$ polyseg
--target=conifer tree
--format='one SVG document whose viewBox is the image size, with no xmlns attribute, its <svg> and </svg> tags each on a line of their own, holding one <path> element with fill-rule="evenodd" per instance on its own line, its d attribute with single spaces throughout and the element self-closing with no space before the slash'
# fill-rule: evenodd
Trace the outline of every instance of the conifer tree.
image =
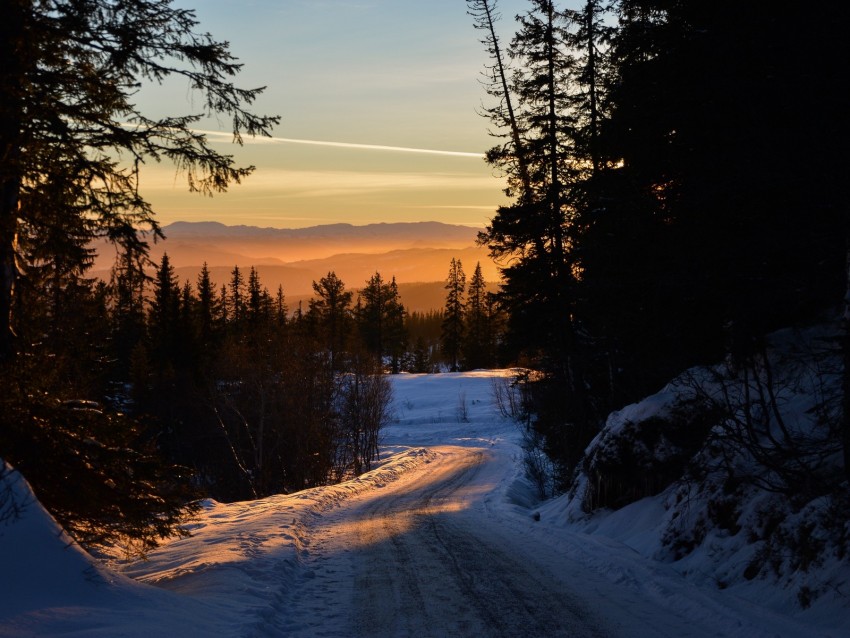
<svg viewBox="0 0 850 638">
<path fill-rule="evenodd" d="M 235 142 L 243 135 L 267 134 L 277 119 L 255 115 L 247 109 L 261 90 L 236 88 L 230 81 L 240 68 L 226 44 L 198 31 L 193 11 L 172 6 L 170 0 L 57 0 L 49 2 L 7 0 L 0 11 L 0 293 L 0 380 L 5 390 L 0 408 L 0 456 L 11 460 L 30 480 L 42 501 L 81 543 L 133 538 L 143 552 L 156 544 L 157 537 L 183 531 L 179 521 L 191 493 L 180 493 L 182 470 L 160 462 L 151 433 L 113 407 L 122 397 L 85 392 L 34 370 L 48 367 L 44 344 L 26 337 L 32 327 L 23 324 L 35 309 L 22 307 L 21 271 L 52 262 L 56 273 L 77 271 L 75 288 L 90 259 L 86 245 L 103 236 L 119 246 L 113 281 L 113 335 L 121 375 L 126 379 L 133 351 L 139 370 L 143 369 L 144 295 L 147 237 L 161 237 L 151 206 L 140 194 L 140 167 L 148 160 L 169 160 L 188 177 L 188 189 L 210 195 L 249 175 L 252 167 L 238 168 L 232 156 L 219 153 L 195 125 L 205 116 L 220 114 L 230 119 Z M 170 78 L 184 78 L 200 98 L 198 112 L 150 118 L 140 111 L 135 99 L 143 83 L 162 83 Z M 150 319 L 163 356 L 171 347 L 169 333 L 181 300 L 168 265 L 162 264 Z M 87 317 L 91 326 L 105 325 L 103 313 Z M 82 318 L 87 304 L 77 303 L 74 312 Z M 55 293 L 69 291 L 68 285 L 54 286 Z M 96 408 L 80 400 L 103 400 Z"/>
<path fill-rule="evenodd" d="M 464 294 L 466 286 L 466 278 L 460 260 L 453 258 L 451 262 L 449 272 L 444 286 L 447 291 L 442 328 L 441 344 L 443 353 L 447 360 L 452 371 L 459 371 L 461 350 L 463 345 L 464 333 Z"/>
<path fill-rule="evenodd" d="M 490 92 L 500 100 L 509 95 L 513 106 L 513 121 L 507 123 L 498 107 L 487 113 L 506 141 L 488 152 L 487 160 L 507 174 L 512 204 L 500 207 L 481 239 L 488 244 L 492 256 L 506 264 L 501 270 L 504 280 L 498 300 L 508 313 L 508 338 L 514 349 L 522 352 L 548 374 L 535 386 L 538 399 L 536 427 L 545 435 L 550 452 L 562 461 L 559 480 L 568 482 L 582 450 L 598 426 L 588 381 L 585 345 L 579 337 L 585 333 L 577 324 L 582 266 L 579 251 L 586 221 L 583 216 L 587 203 L 584 185 L 602 166 L 602 155 L 598 153 L 600 107 L 598 53 L 594 39 L 602 36 L 595 4 L 589 7 L 589 15 L 557 9 L 552 0 L 532 0 L 530 10 L 518 17 L 518 30 L 508 48 L 515 70 L 501 91 Z"/>
<path fill-rule="evenodd" d="M 487 299 L 486 286 L 479 261 L 470 281 L 464 308 L 464 336 L 462 352 L 465 367 L 471 369 L 489 366 L 491 362 L 489 355 L 491 348 L 489 342 L 490 334 L 488 328 Z"/>
<path fill-rule="evenodd" d="M 216 319 L 222 329 L 223 329 L 231 319 L 230 304 L 228 297 L 227 286 L 222 284 L 218 293 L 218 301 L 217 305 L 218 313 Z"/>
<path fill-rule="evenodd" d="M 512 339 L 533 355 L 545 353 L 542 364 L 555 372 L 580 395 L 584 386 L 576 356 L 575 306 L 578 268 L 573 251 L 579 230 L 575 223 L 574 188 L 582 172 L 581 162 L 577 161 L 575 132 L 578 117 L 571 105 L 571 73 L 575 66 L 575 56 L 568 43 L 570 21 L 565 13 L 557 10 L 551 0 L 533 0 L 530 11 L 518 17 L 519 29 L 510 46 L 511 56 L 517 64 L 509 89 L 515 104 L 515 118 L 522 135 L 522 147 L 510 142 L 489 151 L 488 161 L 508 173 L 512 193 L 518 194 L 515 203 L 499 208 L 484 236 L 494 258 L 509 262 L 501 271 L 505 281 L 500 297 L 510 313 Z M 528 184 L 518 177 L 524 170 L 530 175 Z"/>
<path fill-rule="evenodd" d="M 336 369 L 340 362 L 339 357 L 345 349 L 351 328 L 351 313 L 350 309 L 353 293 L 345 290 L 345 285 L 334 272 L 330 271 L 327 276 L 323 277 L 317 282 L 313 281 L 313 290 L 319 297 L 310 300 L 308 315 L 311 321 L 315 321 L 317 335 L 327 349 L 329 354 L 332 368 Z"/>
<path fill-rule="evenodd" d="M 386 350 L 391 359 L 391 371 L 395 374 L 400 372 L 400 360 L 407 347 L 408 335 L 405 326 L 405 319 L 407 312 L 401 301 L 395 276 L 393 276 L 388 286 L 387 328 L 385 344 Z"/>
<path fill-rule="evenodd" d="M 258 323 L 261 317 L 263 302 L 262 304 L 263 291 L 260 282 L 259 275 L 254 267 L 255 266 L 251 266 L 247 287 L 247 298 L 246 311 L 249 321 L 254 324 Z"/>
<path fill-rule="evenodd" d="M 197 313 L 198 321 L 199 338 L 202 349 L 206 350 L 212 342 L 212 338 L 214 327 L 216 310 L 215 287 L 210 278 L 209 269 L 205 261 L 198 276 L 197 284 L 198 296 L 198 309 Z"/>
<path fill-rule="evenodd" d="M 194 293 L 190 282 L 186 279 L 181 289 L 179 309 L 179 319 L 177 329 L 177 342 L 176 353 L 179 362 L 185 369 L 190 369 L 196 358 L 196 349 L 198 345 L 198 319 L 197 315 L 199 302 Z"/>
<path fill-rule="evenodd" d="M 385 311 L 387 287 L 380 273 L 376 272 L 369 280 L 366 285 L 359 293 L 355 313 L 358 323 L 358 329 L 366 349 L 380 358 L 383 354 L 386 313 Z"/>
<path fill-rule="evenodd" d="M 164 253 L 154 281 L 153 295 L 149 317 L 149 336 L 153 358 L 160 369 L 175 362 L 178 343 L 178 326 L 180 310 L 180 290 L 174 270 L 170 263 L 167 253 Z"/>
<path fill-rule="evenodd" d="M 285 301 L 285 297 L 282 284 L 279 284 L 275 299 L 275 303 L 274 307 L 275 313 L 275 319 L 278 327 L 286 325 L 288 309 Z"/>
<path fill-rule="evenodd" d="M 390 356 L 392 373 L 398 373 L 400 358 L 406 342 L 406 331 L 404 325 L 405 310 L 400 301 L 397 284 L 394 277 L 389 283 L 383 281 L 380 273 L 376 272 L 361 292 L 355 312 L 358 322 L 358 330 L 366 348 L 378 357 Z"/>
<path fill-rule="evenodd" d="M 231 278 L 229 286 L 228 311 L 228 319 L 232 326 L 238 330 L 241 326 L 242 321 L 245 315 L 245 285 L 244 278 L 237 264 L 231 272 Z"/>
<path fill-rule="evenodd" d="M 117 373 L 126 380 L 130 367 L 131 354 L 143 339 L 145 330 L 145 288 L 147 280 L 143 265 L 144 255 L 139 251 L 130 248 L 120 251 L 112 270 L 111 281 L 112 302 L 113 310 L 111 317 L 113 346 L 117 362 Z"/>
</svg>

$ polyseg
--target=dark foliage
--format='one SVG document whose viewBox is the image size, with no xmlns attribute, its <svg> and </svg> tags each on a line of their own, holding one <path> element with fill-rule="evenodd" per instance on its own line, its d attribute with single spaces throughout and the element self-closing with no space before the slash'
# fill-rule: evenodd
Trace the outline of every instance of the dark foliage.
<svg viewBox="0 0 850 638">
<path fill-rule="evenodd" d="M 189 299 L 189 290 L 179 290 L 166 260 L 159 271 L 153 314 L 147 318 L 144 297 L 147 236 L 161 237 L 152 209 L 139 192 L 139 166 L 147 160 L 168 160 L 186 175 L 189 189 L 206 195 L 221 191 L 250 174 L 253 167 L 238 167 L 231 156 L 217 152 L 193 126 L 207 115 L 223 115 L 231 121 L 234 141 L 241 142 L 241 135 L 265 135 L 278 118 L 255 115 L 247 108 L 262 90 L 237 88 L 231 81 L 241 68 L 226 44 L 198 31 L 194 13 L 163 0 L 126 2 L 9 0 L 3 3 L 0 24 L 0 374 L 0 455 L 25 474 L 41 500 L 78 540 L 89 545 L 129 539 L 142 553 L 165 535 L 184 532 L 180 520 L 194 509 L 185 471 L 162 457 L 160 423 L 150 422 L 141 411 L 128 418 L 129 397 L 148 402 L 156 390 L 172 396 L 186 385 L 187 371 L 178 363 L 188 356 L 189 313 L 178 314 L 182 298 Z M 185 78 L 199 99 L 198 112 L 152 119 L 138 109 L 134 99 L 143 82 L 160 83 L 173 76 Z M 90 242 L 104 236 L 120 247 L 113 280 L 109 285 L 85 279 L 92 260 Z M 131 377 L 139 382 L 130 394 L 124 385 Z"/>
<path fill-rule="evenodd" d="M 135 399 L 133 413 L 154 415 L 159 423 L 161 447 L 168 457 L 192 468 L 203 493 L 224 501 L 253 498 L 326 484 L 368 469 L 377 452 L 377 431 L 388 419 L 389 387 L 374 356 L 366 357 L 355 323 L 350 292 L 333 272 L 315 284 L 317 295 L 306 315 L 284 316 L 282 289 L 275 302 L 264 288 L 255 269 L 251 268 L 246 287 L 240 271 L 235 268 L 221 305 L 212 301 L 215 285 L 202 270 L 197 295 L 188 283 L 181 289 L 167 275 L 165 258 L 154 283 L 154 293 L 148 316 L 148 338 L 139 344 L 132 383 Z M 176 302 L 168 327 L 160 325 L 162 289 L 169 287 Z M 177 341 L 163 342 L 161 334 L 180 334 Z M 386 294 L 393 289 L 392 284 L 383 287 Z"/>
<path fill-rule="evenodd" d="M 360 292 L 355 310 L 355 317 L 358 332 L 366 349 L 380 359 L 389 357 L 391 373 L 400 372 L 401 358 L 407 346 L 407 335 L 405 325 L 405 309 L 401 302 L 395 278 L 388 282 L 383 281 L 380 273 L 375 273 Z"/>
<path fill-rule="evenodd" d="M 720 360 L 726 354 L 743 361 L 757 353 L 760 337 L 777 328 L 811 321 L 840 305 L 846 282 L 847 213 L 842 192 L 842 154 L 848 140 L 847 99 L 840 90 L 848 48 L 837 18 L 825 21 L 817 11 L 765 2 L 740 3 L 707 1 L 621 0 L 608 5 L 590 0 L 575 12 L 543 0 L 531 2 L 505 55 L 492 25 L 498 14 L 495 1 L 468 2 L 491 58 L 486 89 L 498 105 L 486 110 L 501 142 L 488 153 L 488 161 L 506 173 L 513 202 L 500 208 L 481 239 L 504 264 L 500 300 L 509 314 L 507 339 L 517 358 L 546 373 L 536 392 L 537 424 L 567 483 L 584 447 L 609 411 L 650 393 L 688 366 Z"/>
<path fill-rule="evenodd" d="M 187 470 L 164 460 L 159 453 L 152 430 L 140 421 L 107 409 L 92 401 L 62 398 L 41 377 L 40 366 L 32 360 L 21 364 L 13 378 L 2 378 L 4 391 L 0 400 L 0 446 L 4 458 L 27 478 L 40 501 L 76 540 L 86 545 L 131 544 L 136 552 L 142 553 L 156 546 L 159 540 L 168 536 L 187 533 L 182 523 L 196 508 Z"/>
<path fill-rule="evenodd" d="M 466 285 L 466 277 L 460 260 L 452 258 L 445 285 L 446 292 L 446 298 L 443 315 L 441 342 L 442 351 L 451 371 L 456 371 L 460 369 L 461 353 L 465 337 L 464 330 L 464 309 Z"/>
</svg>

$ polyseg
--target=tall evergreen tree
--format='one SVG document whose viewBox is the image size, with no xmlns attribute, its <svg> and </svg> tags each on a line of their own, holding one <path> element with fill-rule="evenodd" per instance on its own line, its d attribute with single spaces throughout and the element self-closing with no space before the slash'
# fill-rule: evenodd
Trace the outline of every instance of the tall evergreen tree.
<svg viewBox="0 0 850 638">
<path fill-rule="evenodd" d="M 400 372 L 401 358 L 407 348 L 408 336 L 405 324 L 405 319 L 407 312 L 401 301 L 395 275 L 388 284 L 387 325 L 385 343 L 386 353 L 390 356 L 391 364 L 391 370 L 394 374 Z"/>
<path fill-rule="evenodd" d="M 337 369 L 339 362 L 339 355 L 344 352 L 351 328 L 351 313 L 350 309 L 353 293 L 345 290 L 345 285 L 334 272 L 330 271 L 327 276 L 323 277 L 317 282 L 313 281 L 313 289 L 318 297 L 310 301 L 308 314 L 315 323 L 318 336 L 329 353 L 332 368 Z"/>
<path fill-rule="evenodd" d="M 443 353 L 447 360 L 452 371 L 459 371 L 464 335 L 464 295 L 466 287 L 466 277 L 460 260 L 453 258 L 451 262 L 445 285 L 447 292 L 443 317 L 441 343 Z"/>
<path fill-rule="evenodd" d="M 696 361 L 715 361 L 727 350 L 748 357 L 764 332 L 804 318 L 842 293 L 844 251 L 834 191 L 836 140 L 842 137 L 831 89 L 840 72 L 832 61 L 840 57 L 835 39 L 825 36 L 815 17 L 796 10 L 773 10 L 764 2 L 749 3 L 730 20 L 732 6 L 700 1 L 674 4 L 643 0 L 619 1 L 619 26 L 610 51 L 616 73 L 610 94 L 610 115 L 602 126 L 602 143 L 608 157 L 620 159 L 606 174 L 604 212 L 591 222 L 581 250 L 587 308 L 581 310 L 615 355 L 611 367 L 621 384 L 620 402 L 634 399 Z M 792 95 L 783 90 L 791 77 L 810 88 Z M 783 159 L 789 155 L 813 158 L 802 167 Z M 799 41 L 802 54 L 791 54 L 782 42 Z M 815 121 L 811 117 L 811 105 L 818 103 L 826 110 Z M 824 42 L 824 47 L 803 45 L 810 37 Z M 815 140 L 833 140 L 817 147 Z"/>
<path fill-rule="evenodd" d="M 464 320 L 463 359 L 465 367 L 472 369 L 490 366 L 492 362 L 489 355 L 492 350 L 489 342 L 490 334 L 488 322 L 486 286 L 479 261 L 469 283 L 464 310 Z"/>
<path fill-rule="evenodd" d="M 502 268 L 503 283 L 498 300 L 508 313 L 508 338 L 514 350 L 525 355 L 547 375 L 535 384 L 537 427 L 545 435 L 549 452 L 561 460 L 559 481 L 567 483 L 584 447 L 598 428 L 599 415 L 593 401 L 585 328 L 579 324 L 582 271 L 579 249 L 587 222 L 587 180 L 601 172 L 604 165 L 600 144 L 602 67 L 599 63 L 603 35 L 598 4 L 591 1 L 584 12 L 559 10 L 551 0 L 532 0 L 530 10 L 517 17 L 519 29 L 508 47 L 515 69 L 502 91 L 512 98 L 514 122 L 506 122 L 499 108 L 488 113 L 506 141 L 488 152 L 487 160 L 507 173 L 512 204 L 500 207 L 483 236 L 494 258 L 508 264 Z M 503 100 L 500 91 L 490 92 Z M 521 135 L 512 135 L 515 126 Z"/>
<path fill-rule="evenodd" d="M 144 271 L 144 253 L 131 247 L 119 252 L 111 274 L 112 306 L 112 340 L 118 367 L 116 371 L 120 378 L 126 379 L 130 368 L 131 354 L 144 337 L 145 327 L 145 289 L 147 277 Z"/>
<path fill-rule="evenodd" d="M 287 320 L 288 308 L 285 301 L 285 297 L 282 284 L 279 284 L 276 295 L 274 307 L 275 319 L 279 327 L 285 325 Z"/>
<path fill-rule="evenodd" d="M 387 356 L 391 357 L 391 369 L 395 374 L 399 371 L 400 360 L 406 341 L 406 332 L 404 324 L 405 310 L 401 303 L 395 278 L 388 283 L 384 282 L 380 274 L 376 272 L 370 279 L 360 293 L 356 314 L 358 325 L 358 330 L 367 350 L 380 357 Z"/>
<path fill-rule="evenodd" d="M 176 360 L 178 342 L 178 329 L 180 310 L 180 290 L 174 269 L 171 265 L 167 253 L 164 253 L 154 281 L 153 297 L 151 301 L 149 325 L 149 336 L 153 358 L 159 370 L 171 364 Z"/>
<path fill-rule="evenodd" d="M 358 330 L 366 348 L 380 358 L 383 354 L 385 324 L 386 286 L 380 273 L 376 272 L 369 280 L 366 285 L 359 293 L 355 313 L 358 324 Z"/>
<path fill-rule="evenodd" d="M 228 313 L 228 320 L 235 329 L 240 329 L 246 313 L 245 290 L 245 281 L 241 271 L 237 264 L 231 272 L 231 279 L 229 284 Z"/>
<path fill-rule="evenodd" d="M 232 314 L 228 297 L 227 285 L 223 284 L 219 290 L 217 307 L 219 311 L 217 319 L 222 328 L 223 329 L 232 318 Z"/>
<path fill-rule="evenodd" d="M 177 344 L 176 353 L 181 364 L 186 368 L 190 368 L 195 360 L 199 337 L 198 326 L 198 310 L 199 302 L 193 291 L 191 283 L 186 279 L 180 291 L 179 316 L 177 331 Z"/>
<path fill-rule="evenodd" d="M 263 292 L 258 273 L 255 268 L 251 266 L 248 279 L 247 290 L 247 297 L 246 310 L 249 321 L 255 324 L 260 321 L 263 310 Z"/>
<path fill-rule="evenodd" d="M 520 162 L 527 166 L 530 181 L 527 187 L 515 179 L 512 188 L 519 193 L 516 203 L 501 207 L 487 229 L 485 238 L 494 258 L 512 258 L 503 271 L 502 301 L 510 310 L 513 340 L 532 353 L 546 352 L 547 365 L 578 390 L 582 385 L 574 354 L 577 348 L 573 324 L 577 267 L 570 252 L 577 235 L 572 188 L 581 172 L 581 164 L 575 160 L 576 141 L 574 135 L 577 117 L 571 106 L 570 73 L 574 66 L 574 57 L 568 45 L 568 17 L 547 0 L 535 0 L 530 11 L 519 17 L 519 29 L 511 44 L 510 54 L 519 65 L 513 75 L 510 88 L 516 104 L 516 117 L 523 143 L 521 149 L 510 143 L 491 150 L 487 159 L 510 175 L 517 175 Z"/>
<path fill-rule="evenodd" d="M 215 287 L 210 278 L 209 269 L 205 261 L 197 279 L 198 303 L 198 309 L 197 313 L 198 321 L 199 340 L 203 350 L 205 350 L 211 345 L 213 336 L 216 311 L 216 302 Z"/>
<path fill-rule="evenodd" d="M 147 254 L 146 233 L 161 236 L 150 205 L 139 193 L 139 167 L 147 160 L 169 159 L 188 176 L 189 190 L 212 194 L 247 176 L 253 169 L 237 167 L 232 156 L 220 154 L 194 126 L 203 117 L 219 113 L 231 118 L 235 142 L 244 134 L 267 134 L 277 118 L 256 116 L 246 109 L 261 91 L 236 88 L 230 81 L 240 68 L 225 44 L 197 31 L 193 11 L 174 7 L 169 0 L 109 0 L 36 2 L 32 0 L 7 0 L 0 9 L 0 169 L 0 380 L 4 389 L 0 418 L 0 455 L 24 471 L 42 501 L 80 542 L 96 542 L 132 538 L 143 551 L 155 545 L 157 537 L 179 532 L 188 492 L 180 492 L 182 470 L 160 462 L 150 433 L 113 407 L 120 397 L 85 391 L 44 374 L 50 353 L 42 342 L 26 338 L 32 327 L 24 324 L 35 311 L 20 304 L 37 298 L 25 294 L 20 271 L 54 264 L 54 274 L 72 273 L 76 289 L 90 258 L 86 245 L 103 236 L 120 246 L 114 275 L 113 325 L 119 372 L 126 379 L 132 357 L 143 369 L 144 289 Z M 140 85 L 184 77 L 201 98 L 199 113 L 149 118 L 134 103 Z M 159 300 L 155 299 L 157 329 L 166 329 L 166 308 L 173 310 L 169 270 L 163 263 Z M 45 290 L 57 301 L 71 288 L 55 279 Z M 90 326 L 107 325 L 101 312 L 87 317 Z M 83 317 L 88 304 L 75 303 L 74 316 Z M 106 289 L 96 288 L 100 312 Z M 96 408 L 80 399 L 103 400 Z M 91 361 L 100 369 L 108 356 Z"/>
</svg>

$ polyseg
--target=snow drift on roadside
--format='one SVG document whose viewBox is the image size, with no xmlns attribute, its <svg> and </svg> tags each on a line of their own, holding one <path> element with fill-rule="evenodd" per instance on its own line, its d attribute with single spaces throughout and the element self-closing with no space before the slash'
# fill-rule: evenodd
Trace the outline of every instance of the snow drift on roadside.
<svg viewBox="0 0 850 638">
<path fill-rule="evenodd" d="M 725 480 L 726 473 L 707 471 L 718 458 L 705 442 L 722 436 L 722 415 L 691 414 L 678 427 L 702 429 L 699 447 L 690 449 L 668 433 L 677 428 L 676 409 L 699 393 L 718 396 L 736 406 L 745 404 L 733 394 L 742 387 L 739 381 L 720 382 L 716 369 L 698 368 L 686 373 L 655 394 L 610 415 L 602 432 L 589 444 L 572 492 L 547 503 L 541 510 L 565 528 L 619 541 L 649 559 L 669 565 L 692 582 L 739 596 L 821 627 L 839 627 L 850 618 L 850 555 L 847 550 L 850 527 L 847 511 L 838 511 L 848 502 L 846 482 L 831 493 L 801 503 L 757 487 L 745 478 L 762 471 L 742 449 L 735 459 L 744 478 L 734 481 Z M 834 350 L 834 326 L 818 326 L 805 331 L 784 330 L 771 336 L 768 344 L 781 412 L 792 434 L 818 438 L 816 414 L 821 393 L 829 393 L 839 381 Z M 663 482 L 659 493 L 613 509 L 588 507 L 604 474 L 619 460 L 628 465 L 635 483 L 641 474 L 652 477 L 670 464 L 681 469 L 677 477 Z M 704 477 L 685 471 L 685 462 L 694 460 Z M 840 460 L 826 456 L 823 463 L 840 464 Z M 668 429 L 667 433 L 652 432 L 659 424 Z"/>
</svg>

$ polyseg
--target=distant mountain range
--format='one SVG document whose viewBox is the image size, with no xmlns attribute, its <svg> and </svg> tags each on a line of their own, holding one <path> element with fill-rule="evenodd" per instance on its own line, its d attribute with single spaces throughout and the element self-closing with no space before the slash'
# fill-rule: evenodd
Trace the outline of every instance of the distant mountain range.
<svg viewBox="0 0 850 638">
<path fill-rule="evenodd" d="M 274 292 L 281 284 L 288 299 L 293 303 L 312 295 L 312 283 L 332 270 L 344 281 L 348 289 L 360 289 L 377 270 L 387 280 L 396 277 L 404 303 L 412 310 L 426 310 L 441 307 L 444 295 L 442 287 L 452 258 L 460 258 L 469 277 L 479 261 L 486 280 L 498 281 L 498 270 L 488 256 L 486 248 L 475 245 L 480 228 L 432 222 L 370 224 L 361 226 L 337 224 L 295 229 L 263 228 L 243 225 L 229 226 L 216 222 L 176 222 L 163 227 L 166 240 L 151 245 L 151 258 L 157 263 L 166 251 L 180 281 L 194 282 L 203 263 L 207 262 L 213 281 L 219 286 L 227 282 L 235 264 L 243 270 L 255 266 L 264 285 Z M 97 244 L 96 274 L 106 278 L 114 260 L 114 251 L 107 242 Z"/>
</svg>

